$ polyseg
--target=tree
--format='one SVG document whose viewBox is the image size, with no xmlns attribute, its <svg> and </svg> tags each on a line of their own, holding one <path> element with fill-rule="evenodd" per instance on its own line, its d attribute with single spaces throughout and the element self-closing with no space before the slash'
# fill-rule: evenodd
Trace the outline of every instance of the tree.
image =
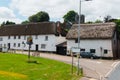
<svg viewBox="0 0 120 80">
<path fill-rule="evenodd" d="M 87 22 L 85 23 L 87 24 L 93 24 L 95 22 L 89 21 Z"/>
<path fill-rule="evenodd" d="M 49 17 L 48 13 L 44 12 L 45 11 L 42 11 L 38 12 L 38 13 L 33 15 L 29 17 L 29 22 L 40 22 L 49 21 Z"/>
<path fill-rule="evenodd" d="M 26 20 L 21 23 L 22 24 L 24 24 L 31 23 L 27 20 Z"/>
<path fill-rule="evenodd" d="M 79 17 L 78 13 L 72 10 L 68 12 L 68 13 L 63 16 L 64 22 L 68 22 L 71 23 L 69 22 L 74 23 L 78 23 L 79 19 Z M 81 14 L 81 18 L 80 23 L 84 23 L 85 21 L 85 16 Z"/>
<path fill-rule="evenodd" d="M 74 11 L 72 10 L 70 11 L 66 14 L 63 16 L 64 22 L 68 22 L 75 23 L 76 21 L 76 17 L 79 15 Z"/>
<path fill-rule="evenodd" d="M 120 19 L 115 19 L 113 18 L 108 21 L 110 22 L 115 22 L 119 20 Z"/>
<path fill-rule="evenodd" d="M 118 33 L 120 34 L 120 19 L 116 19 L 114 22 L 116 23 Z"/>
<path fill-rule="evenodd" d="M 110 19 L 111 21 L 112 17 L 109 15 L 108 15 L 104 17 L 104 22 L 109 22 Z"/>
<path fill-rule="evenodd" d="M 0 25 L 2 26 L 6 25 L 15 24 L 15 22 L 7 21 L 5 23 L 5 21 Z"/>
<path fill-rule="evenodd" d="M 95 22 L 96 23 L 102 23 L 102 21 L 97 19 Z"/>
</svg>

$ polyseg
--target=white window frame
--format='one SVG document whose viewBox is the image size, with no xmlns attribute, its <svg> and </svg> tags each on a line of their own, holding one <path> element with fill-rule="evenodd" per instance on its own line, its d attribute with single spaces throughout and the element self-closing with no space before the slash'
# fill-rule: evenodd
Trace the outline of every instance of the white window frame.
<svg viewBox="0 0 120 80">
<path fill-rule="evenodd" d="M 20 47 L 20 43 L 18 43 L 18 47 Z"/>
<path fill-rule="evenodd" d="M 45 41 L 48 41 L 48 36 L 45 36 Z"/>
<path fill-rule="evenodd" d="M 0 41 L 3 41 L 3 38 L 0 38 Z"/>
<path fill-rule="evenodd" d="M 38 39 L 38 35 L 35 35 L 35 39 Z"/>
<path fill-rule="evenodd" d="M 46 44 L 41 44 L 41 49 L 45 49 L 46 48 Z"/>
<path fill-rule="evenodd" d="M 12 36 L 8 36 L 8 39 L 12 38 L 10 37 Z"/>
</svg>

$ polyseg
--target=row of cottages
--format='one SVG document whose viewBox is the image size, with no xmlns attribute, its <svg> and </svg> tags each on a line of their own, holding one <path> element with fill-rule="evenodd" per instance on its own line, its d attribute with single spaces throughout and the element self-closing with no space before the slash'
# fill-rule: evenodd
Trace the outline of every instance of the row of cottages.
<svg viewBox="0 0 120 80">
<path fill-rule="evenodd" d="M 94 24 L 81 24 L 80 29 L 80 49 L 81 51 L 90 52 L 96 54 L 97 56 L 104 57 L 113 57 L 115 59 L 120 57 L 119 52 L 117 52 L 117 48 L 118 46 L 116 42 L 117 42 L 116 27 L 115 23 L 98 23 Z M 78 47 L 78 26 L 79 26 L 78 24 L 74 24 L 70 30 L 69 31 L 66 37 L 67 39 L 67 54 L 71 54 L 70 53 L 69 51 L 72 49 L 70 48 L 77 47 Z"/>
<path fill-rule="evenodd" d="M 31 50 L 37 51 L 41 51 L 56 52 L 56 45 L 57 45 L 65 41 L 65 38 L 60 36 L 59 35 L 57 31 L 57 27 L 59 26 L 57 23 L 53 22 L 43 22 L 41 23 L 34 23 L 26 24 L 12 25 L 2 26 L 0 29 L 0 47 L 1 49 L 6 48 L 9 50 L 11 49 L 20 50 L 28 50 L 28 45 L 26 44 L 27 40 L 28 37 L 31 36 L 32 36 L 33 40 L 33 43 L 31 47 Z"/>
</svg>

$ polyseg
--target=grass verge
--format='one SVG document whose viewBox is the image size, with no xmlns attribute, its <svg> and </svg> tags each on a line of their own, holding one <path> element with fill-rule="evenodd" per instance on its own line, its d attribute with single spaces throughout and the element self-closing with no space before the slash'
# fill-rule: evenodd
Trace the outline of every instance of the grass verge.
<svg viewBox="0 0 120 80">
<path fill-rule="evenodd" d="M 31 60 L 36 61 L 38 62 L 36 63 L 28 63 L 27 61 L 27 57 L 26 55 L 18 54 L 12 54 L 4 53 L 0 53 L 0 80 L 79 80 L 81 76 L 82 75 L 77 76 L 76 73 L 76 69 L 74 66 L 74 74 L 71 74 L 71 66 L 69 64 L 65 64 L 65 63 L 53 60 L 43 58 L 39 57 L 31 57 Z"/>
</svg>

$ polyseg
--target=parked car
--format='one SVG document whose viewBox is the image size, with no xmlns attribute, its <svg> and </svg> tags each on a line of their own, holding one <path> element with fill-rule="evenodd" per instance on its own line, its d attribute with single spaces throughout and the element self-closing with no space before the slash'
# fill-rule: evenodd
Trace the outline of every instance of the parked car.
<svg viewBox="0 0 120 80">
<path fill-rule="evenodd" d="M 99 57 L 94 54 L 95 53 L 85 52 L 81 52 L 80 55 L 80 57 L 85 58 L 97 59 Z"/>
</svg>

